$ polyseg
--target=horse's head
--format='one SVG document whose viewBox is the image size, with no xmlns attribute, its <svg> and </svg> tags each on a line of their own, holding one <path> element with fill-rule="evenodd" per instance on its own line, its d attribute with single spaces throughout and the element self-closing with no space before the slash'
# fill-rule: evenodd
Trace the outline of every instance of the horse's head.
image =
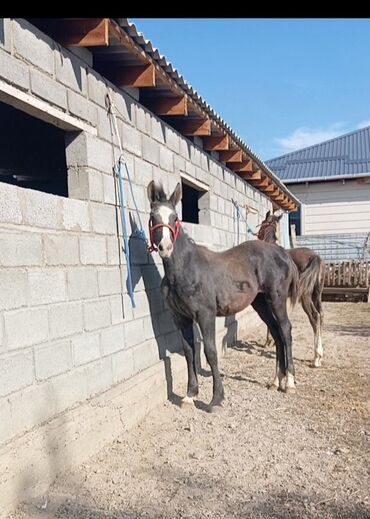
<svg viewBox="0 0 370 519">
<path fill-rule="evenodd" d="M 152 181 L 148 184 L 147 193 L 151 209 L 149 224 L 149 229 L 151 245 L 151 250 L 158 250 L 159 254 L 162 258 L 169 258 L 173 251 L 173 246 L 177 238 L 180 228 L 180 221 L 177 214 L 176 207 L 182 197 L 182 191 L 181 184 L 179 182 L 171 195 L 168 199 L 162 185 Z"/>
<path fill-rule="evenodd" d="M 277 216 L 268 211 L 263 221 L 260 225 L 260 229 L 258 233 L 258 239 L 262 240 L 275 243 L 277 239 L 276 233 L 278 224 L 283 215 L 281 214 Z"/>
</svg>

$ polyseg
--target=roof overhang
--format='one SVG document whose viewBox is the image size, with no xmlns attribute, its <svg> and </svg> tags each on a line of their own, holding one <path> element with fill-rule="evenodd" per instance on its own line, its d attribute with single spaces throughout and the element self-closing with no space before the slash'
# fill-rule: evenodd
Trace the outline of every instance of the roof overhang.
<svg viewBox="0 0 370 519">
<path fill-rule="evenodd" d="M 30 22 L 52 38 L 66 47 L 87 47 L 93 56 L 93 68 L 119 88 L 134 87 L 139 89 L 139 102 L 187 138 L 199 137 L 203 142 L 203 149 L 210 152 L 217 151 L 219 155 L 219 161 L 255 188 L 264 194 L 276 205 L 287 211 L 295 211 L 300 203 L 284 184 L 250 148 L 235 133 L 226 123 L 178 73 L 173 67 L 136 29 L 135 25 L 131 24 L 124 18 L 29 18 Z"/>
<path fill-rule="evenodd" d="M 312 183 L 325 182 L 341 180 L 355 180 L 359 178 L 370 178 L 370 173 L 362 173 L 360 174 L 349 175 L 344 174 L 340 175 L 331 175 L 320 177 L 311 177 L 303 178 L 287 179 L 283 180 L 284 184 L 293 184 Z"/>
</svg>

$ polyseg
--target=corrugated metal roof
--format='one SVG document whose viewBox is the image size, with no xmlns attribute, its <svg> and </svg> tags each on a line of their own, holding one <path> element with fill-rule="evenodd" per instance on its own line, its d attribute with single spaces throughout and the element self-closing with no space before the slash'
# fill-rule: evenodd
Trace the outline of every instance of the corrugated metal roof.
<svg viewBox="0 0 370 519">
<path fill-rule="evenodd" d="M 235 140 L 239 145 L 247 151 L 251 158 L 255 160 L 287 195 L 299 206 L 300 202 L 286 187 L 281 181 L 278 175 L 246 144 L 224 120 L 202 97 L 185 79 L 170 62 L 167 61 L 166 57 L 161 54 L 158 49 L 153 46 L 150 40 L 146 39 L 142 32 L 138 31 L 135 25 L 126 18 L 114 18 L 120 26 L 145 52 L 149 54 L 151 58 L 157 62 L 185 92 L 197 103 L 203 108 L 208 115 L 216 120 L 218 124 L 226 130 Z"/>
<path fill-rule="evenodd" d="M 370 126 L 363 128 L 312 146 L 269 160 L 265 162 L 276 174 L 282 181 L 287 183 L 313 181 L 318 180 L 328 180 L 338 178 L 356 177 L 370 175 Z"/>
</svg>

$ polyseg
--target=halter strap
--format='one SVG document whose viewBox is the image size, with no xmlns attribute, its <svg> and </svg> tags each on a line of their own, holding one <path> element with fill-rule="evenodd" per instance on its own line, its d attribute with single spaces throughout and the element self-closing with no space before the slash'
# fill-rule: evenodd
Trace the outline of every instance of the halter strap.
<svg viewBox="0 0 370 519">
<path fill-rule="evenodd" d="M 176 241 L 180 232 L 181 222 L 179 219 L 176 219 L 175 227 L 174 228 L 171 226 L 167 224 L 162 223 L 154 225 L 153 227 L 151 224 L 151 220 L 149 220 L 149 230 L 150 242 L 150 246 L 147 250 L 151 253 L 154 251 L 158 251 L 158 249 L 154 242 L 154 232 L 159 228 L 165 227 L 169 229 L 172 235 L 172 243 L 174 244 Z"/>
</svg>

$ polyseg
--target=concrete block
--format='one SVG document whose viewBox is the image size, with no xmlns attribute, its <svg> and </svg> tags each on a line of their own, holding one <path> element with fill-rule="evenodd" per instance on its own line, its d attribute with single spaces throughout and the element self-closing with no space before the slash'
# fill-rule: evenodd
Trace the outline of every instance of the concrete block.
<svg viewBox="0 0 370 519">
<path fill-rule="evenodd" d="M 84 268 L 73 269 L 67 272 L 67 292 L 69 300 L 73 300 L 90 299 L 98 296 L 97 274 L 95 268 L 84 267 Z"/>
<path fill-rule="evenodd" d="M 92 396 L 101 392 L 109 388 L 113 385 L 113 379 L 111 357 L 105 357 L 89 364 L 84 367 L 87 389 L 87 393 L 88 397 Z"/>
<path fill-rule="evenodd" d="M 90 198 L 89 177 L 86 168 L 69 167 L 68 172 L 68 190 L 69 196 L 74 199 L 85 200 L 89 200 Z"/>
<path fill-rule="evenodd" d="M 186 163 L 184 158 L 179 155 L 175 153 L 173 159 L 174 157 L 174 170 L 176 173 L 180 173 L 180 171 L 185 171 L 185 165 Z"/>
<path fill-rule="evenodd" d="M 159 151 L 159 162 L 160 168 L 164 169 L 162 170 L 173 172 L 174 168 L 173 157 L 173 152 L 164 146 L 160 146 Z"/>
<path fill-rule="evenodd" d="M 106 327 L 111 324 L 110 311 L 109 299 L 103 299 L 96 301 L 86 302 L 84 306 L 85 328 L 88 331 L 97 330 L 97 329 Z"/>
<path fill-rule="evenodd" d="M 21 223 L 22 219 L 22 215 L 20 202 L 18 194 L 19 188 L 15 186 L 2 183 L 0 185 L 0 195 L 2 202 L 0 205 L 0 223 Z M 1 71 L 1 64 L 0 69 Z"/>
<path fill-rule="evenodd" d="M 6 310 L 19 308 L 27 305 L 27 272 L 24 270 L 0 270 L 0 310 Z"/>
<path fill-rule="evenodd" d="M 120 119 L 133 125 L 135 125 L 135 107 L 137 103 L 129 96 L 124 94 L 121 90 L 117 92 L 117 87 L 111 85 L 112 87 L 110 90 L 111 97 L 113 97 L 113 101 L 115 106 L 116 112 Z"/>
<path fill-rule="evenodd" d="M 30 271 L 28 275 L 29 281 L 29 287 L 30 301 L 31 305 L 45 305 L 66 300 L 66 284 L 65 273 L 60 270 L 40 270 Z"/>
<path fill-rule="evenodd" d="M 92 203 L 90 206 L 90 211 L 93 231 L 99 234 L 104 234 L 117 235 L 117 224 L 116 211 L 115 207 L 109 206 L 102 204 Z"/>
<path fill-rule="evenodd" d="M 154 338 L 155 335 L 153 325 L 153 320 L 152 316 L 146 316 L 148 317 L 144 317 L 143 321 L 144 327 L 144 336 L 145 340 L 147 340 L 153 338 Z"/>
<path fill-rule="evenodd" d="M 78 333 L 82 333 L 83 329 L 83 324 L 82 303 L 62 303 L 64 304 L 54 305 L 49 309 L 50 337 L 55 339 L 64 337 Z"/>
<path fill-rule="evenodd" d="M 65 87 L 64 87 L 55 81 L 49 78 L 44 74 L 41 73 L 36 70 L 31 70 L 31 89 L 34 94 L 38 97 L 51 103 L 65 110 L 67 109 L 67 95 Z"/>
<path fill-rule="evenodd" d="M 91 51 L 84 47 L 69 47 L 68 52 L 73 56 L 77 56 L 77 58 L 83 62 L 83 65 L 88 65 L 88 67 L 93 67 L 93 55 Z"/>
<path fill-rule="evenodd" d="M 102 175 L 103 183 L 103 199 L 104 203 L 114 205 L 116 205 L 117 201 L 116 197 L 115 180 L 113 176 L 114 175 Z M 117 194 L 117 199 L 118 197 L 118 192 Z"/>
<path fill-rule="evenodd" d="M 187 161 L 186 160 L 185 167 L 185 172 L 189 175 L 194 178 L 196 178 L 196 167 L 191 162 Z"/>
<path fill-rule="evenodd" d="M 77 117 L 86 121 L 95 126 L 97 126 L 97 109 L 95 105 L 91 101 L 87 100 L 84 96 L 77 94 L 69 89 L 67 93 L 68 99 L 68 108 L 71 114 L 77 116 Z"/>
<path fill-rule="evenodd" d="M 133 264 L 147 264 L 148 260 L 148 254 L 146 246 L 144 241 L 138 238 L 132 238 L 130 241 L 130 248 L 131 260 Z"/>
<path fill-rule="evenodd" d="M 106 107 L 106 97 L 108 90 L 106 84 L 100 75 L 94 71 L 88 68 L 87 78 L 88 96 L 90 100 L 97 104 L 101 107 L 105 109 Z"/>
<path fill-rule="evenodd" d="M 121 285 L 121 280 L 120 271 L 118 267 L 112 267 L 98 270 L 98 279 L 99 295 L 101 296 L 117 294 L 121 293 L 122 288 Z"/>
<path fill-rule="evenodd" d="M 0 47 L 10 53 L 12 49 L 11 40 L 11 24 L 12 22 L 10 18 L 0 18 Z"/>
<path fill-rule="evenodd" d="M 162 335 L 170 332 L 172 332 L 176 329 L 172 316 L 170 312 L 166 311 L 167 312 L 162 312 L 158 315 L 159 325 L 159 329 Z"/>
<path fill-rule="evenodd" d="M 171 127 L 166 125 L 165 128 L 165 138 L 166 146 L 171 150 L 177 154 L 181 153 L 180 152 L 180 137 L 178 133 L 172 128 Z"/>
<path fill-rule="evenodd" d="M 3 356 L 0 363 L 0 397 L 5 396 L 13 392 L 32 384 L 34 380 L 33 355 L 32 350 L 28 350 L 21 353 Z"/>
<path fill-rule="evenodd" d="M 148 161 L 149 162 L 158 166 L 159 164 L 159 144 L 156 142 L 151 138 L 143 134 L 142 139 L 142 153 L 143 159 Z"/>
<path fill-rule="evenodd" d="M 146 292 L 137 292 L 139 293 L 135 293 L 135 302 L 136 306 L 133 310 L 134 316 L 135 319 L 141 317 L 149 315 L 150 311 L 148 299 Z"/>
<path fill-rule="evenodd" d="M 89 207 L 87 202 L 83 201 L 76 200 L 70 199 L 62 199 L 63 223 L 63 228 L 67 230 L 89 232 L 91 228 L 89 213 Z"/>
<path fill-rule="evenodd" d="M 112 116 L 108 113 L 106 109 L 101 108 L 97 107 L 97 126 L 98 136 L 103 139 L 109 142 L 116 142 L 116 136 L 114 126 L 112 120 Z"/>
<path fill-rule="evenodd" d="M 56 343 L 50 346 L 40 348 L 36 348 L 34 353 L 35 359 L 35 366 L 36 378 L 39 380 L 43 380 L 57 375 L 67 371 L 71 368 L 72 363 L 70 342 L 68 341 Z"/>
<path fill-rule="evenodd" d="M 78 236 L 64 235 L 65 234 L 52 235 L 48 234 L 44 236 L 44 241 L 45 261 L 47 265 L 75 265 L 79 264 L 79 259 Z"/>
<path fill-rule="evenodd" d="M 105 239 L 107 240 L 107 244 L 108 264 L 111 265 L 119 265 L 119 255 L 120 245 L 118 237 L 109 237 L 109 236 Z M 123 256 L 123 251 L 122 254 Z"/>
<path fill-rule="evenodd" d="M 25 91 L 29 89 L 30 83 L 30 75 L 28 67 L 20 61 L 11 56 L 2 50 L 0 50 L 0 78 L 13 85 Z"/>
<path fill-rule="evenodd" d="M 0 349 L 1 349 L 4 343 L 4 328 L 3 319 L 3 315 L 0 315 Z"/>
<path fill-rule="evenodd" d="M 138 104 L 135 106 L 136 114 L 136 125 L 138 129 L 139 130 L 143 133 L 148 134 L 150 134 L 151 124 L 151 118 L 150 114 L 145 108 Z"/>
<path fill-rule="evenodd" d="M 134 366 L 134 372 L 136 373 L 153 365 L 159 360 L 159 356 L 158 345 L 155 339 L 151 339 L 133 348 Z"/>
<path fill-rule="evenodd" d="M 138 344 L 143 341 L 144 334 L 144 330 L 143 319 L 136 319 L 132 321 L 125 322 L 125 334 L 127 348 Z"/>
<path fill-rule="evenodd" d="M 114 383 L 118 383 L 131 377 L 134 373 L 134 367 L 133 352 L 132 348 L 127 350 L 124 350 L 114 354 L 111 358 L 112 366 L 113 379 Z"/>
<path fill-rule="evenodd" d="M 56 78 L 59 82 L 75 91 L 84 95 L 87 93 L 87 85 L 86 68 L 78 58 L 73 56 L 68 51 L 59 49 L 55 56 L 55 66 Z"/>
<path fill-rule="evenodd" d="M 150 134 L 153 139 L 163 144 L 165 143 L 165 124 L 153 114 L 151 114 L 151 125 Z"/>
<path fill-rule="evenodd" d="M 14 51 L 16 55 L 20 56 L 27 61 L 51 75 L 54 73 L 53 49 L 54 45 L 51 39 L 44 34 L 35 27 L 23 19 L 18 19 L 13 21 L 13 39 Z"/>
<path fill-rule="evenodd" d="M 72 338 L 71 342 L 72 348 L 72 355 L 74 367 L 85 364 L 97 359 L 100 357 L 100 337 L 98 333 L 93 334 L 91 333 L 85 333 L 78 336 Z"/>
<path fill-rule="evenodd" d="M 79 402 L 82 402 L 90 396 L 87 391 L 87 383 L 85 369 L 83 366 L 54 377 L 49 380 L 53 397 L 55 408 L 55 413 L 60 413 Z"/>
<path fill-rule="evenodd" d="M 92 170 L 84 172 L 88 175 L 89 193 L 89 199 L 98 202 L 102 202 L 104 197 L 103 192 L 103 176 L 100 172 Z"/>
<path fill-rule="evenodd" d="M 47 382 L 28 387 L 18 392 L 11 394 L 8 398 L 11 410 L 11 422 L 12 436 L 14 436 L 27 431 L 47 420 L 56 413 L 56 404 L 54 396 L 48 383 Z"/>
<path fill-rule="evenodd" d="M 37 227 L 59 229 L 62 227 L 62 199 L 54 195 L 44 193 L 29 189 L 23 189 L 21 194 L 24 201 L 24 205 L 23 220 L 25 224 Z"/>
<path fill-rule="evenodd" d="M 120 324 L 113 327 L 107 328 L 101 331 L 101 350 L 102 356 L 111 355 L 111 354 L 124 349 L 125 345 L 124 330 L 123 324 Z"/>
<path fill-rule="evenodd" d="M 177 330 L 172 332 L 165 335 L 165 339 L 166 349 L 167 353 L 171 353 L 178 352 L 182 351 L 183 347 L 182 340 L 179 332 Z"/>
<path fill-rule="evenodd" d="M 48 313 L 46 308 L 34 308 L 32 309 L 20 310 L 9 312 L 4 314 L 4 327 L 7 340 L 7 348 L 12 349 L 21 348 L 45 341 L 48 339 L 49 332 L 48 321 Z"/>
<path fill-rule="evenodd" d="M 153 178 L 153 165 L 148 162 L 137 157 L 135 157 L 135 183 L 143 186 L 146 188 L 149 183 Z"/>
<path fill-rule="evenodd" d="M 209 155 L 204 152 L 201 152 L 200 155 L 200 167 L 203 171 L 208 172 L 210 168 L 210 160 Z"/>
<path fill-rule="evenodd" d="M 86 164 L 77 164 L 80 166 L 86 165 L 87 166 L 108 174 L 112 174 L 114 164 L 112 152 L 112 146 L 111 144 L 91 135 L 86 135 L 87 159 Z"/>
<path fill-rule="evenodd" d="M 192 147 L 191 145 L 190 156 L 191 162 L 196 166 L 200 166 L 200 162 L 201 152 L 198 148 L 193 145 Z"/>
<path fill-rule="evenodd" d="M 92 264 L 90 265 L 102 264 L 106 264 L 107 258 L 106 241 L 104 236 L 80 236 L 80 253 L 81 263 L 85 265 Z"/>
<path fill-rule="evenodd" d="M 124 318 L 125 322 L 129 321 L 133 319 L 133 310 L 131 300 L 128 294 L 123 294 L 123 302 Z"/>
<path fill-rule="evenodd" d="M 183 137 L 181 138 L 180 139 L 180 154 L 186 161 L 190 161 L 191 159 L 191 151 L 192 143 L 187 139 Z"/>
<path fill-rule="evenodd" d="M 136 129 L 132 126 L 123 122 L 121 128 L 121 137 L 123 149 L 128 151 L 133 154 L 137 156 L 142 156 L 142 134 Z"/>
<path fill-rule="evenodd" d="M 111 320 L 111 321 L 113 325 L 123 322 L 124 318 L 124 305 L 122 293 L 118 295 L 110 297 Z"/>
<path fill-rule="evenodd" d="M 12 420 L 11 413 L 11 408 L 10 403 L 8 398 L 2 398 L 0 401 L 0 446 L 6 442 L 13 436 Z"/>
</svg>

